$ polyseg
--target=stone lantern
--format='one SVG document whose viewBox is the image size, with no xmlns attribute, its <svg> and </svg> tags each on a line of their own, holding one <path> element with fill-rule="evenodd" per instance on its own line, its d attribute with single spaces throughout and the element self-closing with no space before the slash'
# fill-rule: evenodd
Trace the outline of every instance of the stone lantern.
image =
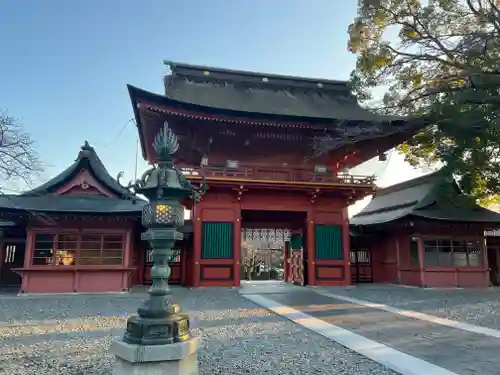
<svg viewBox="0 0 500 375">
<path fill-rule="evenodd" d="M 178 229 L 184 225 L 184 208 L 180 201 L 190 197 L 197 201 L 204 192 L 205 182 L 199 190 L 194 187 L 179 170 L 173 166 L 172 155 L 178 150 L 178 139 L 166 122 L 154 139 L 153 146 L 158 164 L 145 172 L 140 179 L 127 187 L 134 189 L 136 194 L 143 194 L 150 202 L 142 208 L 142 223 L 147 229 L 141 236 L 142 240 L 149 241 L 152 247 L 153 265 L 151 271 L 152 285 L 148 292 L 149 296 L 138 309 L 138 313 L 128 318 L 126 331 L 123 337 L 113 343 L 112 349 L 117 359 L 114 374 L 185 374 L 193 375 L 198 373 L 196 351 L 199 343 L 198 338 L 192 336 L 188 315 L 180 313 L 180 307 L 171 301 L 168 280 L 170 276 L 170 269 L 168 262 L 174 252 L 173 248 L 175 241 L 183 239 L 183 234 Z"/>
</svg>

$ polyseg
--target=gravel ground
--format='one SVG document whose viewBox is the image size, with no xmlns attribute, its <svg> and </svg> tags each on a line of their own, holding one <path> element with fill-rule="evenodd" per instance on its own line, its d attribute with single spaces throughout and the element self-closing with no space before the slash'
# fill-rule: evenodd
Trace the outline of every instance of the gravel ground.
<svg viewBox="0 0 500 375">
<path fill-rule="evenodd" d="M 330 375 L 347 374 L 395 375 L 394 372 L 318 335 L 279 317 L 237 295 L 234 289 L 201 289 L 195 290 L 175 289 L 174 296 L 191 315 L 195 328 L 202 334 L 202 346 L 199 351 L 200 375 L 287 374 L 326 374 Z M 0 296 L 0 374 L 11 375 L 43 374 L 86 375 L 110 375 L 114 359 L 107 351 L 113 337 L 123 333 L 127 316 L 135 311 L 145 294 L 121 295 L 37 297 L 18 297 Z"/>
<path fill-rule="evenodd" d="M 391 285 L 359 285 L 355 287 L 344 288 L 332 287 L 320 289 L 333 293 L 378 303 L 385 304 L 399 308 L 421 312 L 500 330 L 500 288 L 478 289 L 453 289 L 449 290 L 410 288 Z"/>
</svg>

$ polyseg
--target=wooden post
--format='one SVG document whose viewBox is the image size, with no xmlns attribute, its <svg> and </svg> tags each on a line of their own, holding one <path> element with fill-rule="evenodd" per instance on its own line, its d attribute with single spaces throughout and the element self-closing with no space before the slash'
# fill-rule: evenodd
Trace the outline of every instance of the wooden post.
<svg viewBox="0 0 500 375">
<path fill-rule="evenodd" d="M 424 244 L 422 238 L 418 237 L 418 250 L 419 266 L 420 274 L 421 286 L 423 287 L 427 286 L 425 284 L 425 270 L 424 257 L 425 253 L 424 248 Z"/>
<path fill-rule="evenodd" d="M 202 212 L 201 208 L 202 205 L 201 202 L 194 206 L 193 215 L 193 238 L 192 277 L 192 287 L 198 287 L 200 283 L 200 263 L 202 247 Z"/>
<path fill-rule="evenodd" d="M 306 226 L 307 234 L 306 236 L 307 240 L 306 249 L 308 257 L 308 265 L 307 263 L 308 271 L 308 276 L 307 285 L 316 285 L 316 274 L 315 270 L 316 264 L 316 259 L 315 257 L 316 253 L 315 244 L 314 221 L 314 213 L 312 208 L 307 211 Z"/>
<path fill-rule="evenodd" d="M 485 276 L 486 280 L 485 281 L 485 285 L 491 286 L 491 282 L 489 265 L 488 258 L 488 250 L 486 236 L 484 236 L 481 244 L 482 246 L 481 250 L 481 254 L 483 259 L 483 265 L 485 272 Z M 495 257 L 498 263 L 498 252 Z M 499 249 L 495 249 L 496 252 Z"/>
<path fill-rule="evenodd" d="M 241 274 L 240 276 L 241 246 L 241 210 L 237 209 L 235 213 L 236 219 L 233 226 L 234 233 L 233 236 L 234 240 L 233 247 L 233 264 L 234 270 L 233 274 L 234 276 L 233 285 L 236 287 L 240 286 Z"/>
<path fill-rule="evenodd" d="M 290 257 L 289 256 L 289 249 L 290 245 L 289 241 L 286 241 L 284 245 L 284 266 L 283 264 L 284 272 L 284 281 L 287 282 L 288 282 L 289 270 L 290 267 L 288 262 L 289 262 Z"/>
<path fill-rule="evenodd" d="M 4 231 L 2 230 L 0 230 L 0 286 L 2 286 L 2 275 L 3 267 L 5 260 L 5 256 L 6 256 L 5 252 L 4 235 Z"/>
<path fill-rule="evenodd" d="M 399 236 L 396 236 L 395 240 L 396 250 L 396 260 L 397 274 L 397 278 L 398 284 L 401 284 L 402 280 L 401 279 L 401 260 L 400 251 L 399 240 Z"/>
<path fill-rule="evenodd" d="M 28 230 L 27 233 L 27 238 L 25 247 L 25 251 L 24 268 L 29 268 L 31 265 L 31 263 L 33 255 L 34 247 L 35 235 L 32 231 Z M 22 275 L 21 292 L 25 291 L 27 288 L 29 282 L 28 278 L 30 278 L 23 271 Z"/>
<path fill-rule="evenodd" d="M 344 281 L 345 285 L 351 285 L 352 283 L 351 267 L 350 258 L 350 235 L 347 208 L 344 208 L 342 217 L 343 221 L 342 227 L 343 235 L 342 241 L 344 256 Z"/>
</svg>

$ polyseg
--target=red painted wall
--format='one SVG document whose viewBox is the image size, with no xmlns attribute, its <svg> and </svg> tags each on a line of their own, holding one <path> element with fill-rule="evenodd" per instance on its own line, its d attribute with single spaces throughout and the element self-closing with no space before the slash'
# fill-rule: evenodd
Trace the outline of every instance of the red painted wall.
<svg viewBox="0 0 500 375">
<path fill-rule="evenodd" d="M 211 190 L 203 197 L 202 201 L 194 206 L 193 225 L 194 234 L 193 257 L 188 260 L 192 263 L 186 266 L 192 268 L 191 281 L 191 286 L 238 286 L 240 282 L 240 249 L 241 209 L 235 193 L 232 194 L 226 191 L 217 191 Z M 202 259 L 202 226 L 203 222 L 232 222 L 234 225 L 233 243 L 234 255 L 232 259 Z"/>
<path fill-rule="evenodd" d="M 465 238 L 482 239 L 483 228 L 457 225 L 452 226 L 438 224 L 434 225 L 428 221 L 425 226 L 417 227 L 410 229 L 406 228 L 394 228 L 389 232 L 371 240 L 371 246 L 374 282 L 385 283 L 393 283 L 413 286 L 436 287 L 485 287 L 489 285 L 489 275 L 486 250 L 483 246 L 483 265 L 478 267 L 457 267 L 425 266 L 423 260 L 424 255 L 423 240 L 437 238 L 442 239 Z M 411 237 L 418 238 L 419 254 L 419 264 L 412 263 L 410 253 Z"/>
<path fill-rule="evenodd" d="M 321 197 L 315 203 L 311 203 L 311 196 L 305 192 L 297 192 L 269 190 L 246 190 L 239 200 L 236 192 L 214 188 L 210 188 L 200 203 L 195 205 L 193 218 L 194 226 L 194 249 L 192 258 L 188 256 L 186 267 L 192 271 L 188 278 L 189 285 L 196 286 L 238 286 L 240 282 L 240 246 L 241 214 L 242 210 L 270 211 L 288 211 L 305 212 L 307 219 L 303 226 L 308 231 L 306 249 L 308 257 L 308 272 L 310 285 L 345 285 L 350 284 L 349 249 L 349 239 L 346 204 L 345 199 L 333 195 Z M 202 237 L 202 223 L 210 221 L 229 222 L 234 223 L 234 259 L 201 259 Z M 342 225 L 343 233 L 344 260 L 315 260 L 314 223 Z M 282 226 L 281 222 L 276 224 Z"/>
<path fill-rule="evenodd" d="M 98 221 L 94 220 L 53 219 L 53 225 L 48 225 L 37 220 L 31 221 L 27 228 L 27 240 L 24 267 L 18 271 L 23 277 L 21 289 L 24 293 L 96 292 L 115 292 L 127 290 L 131 285 L 131 275 L 136 269 L 132 267 L 133 237 L 134 220 L 106 220 Z M 124 234 L 125 240 L 122 265 L 118 266 L 66 266 L 62 267 L 44 266 L 32 266 L 32 259 L 35 234 L 40 233 L 85 233 Z"/>
<path fill-rule="evenodd" d="M 307 246 L 309 255 L 308 270 L 310 276 L 309 281 L 309 285 L 318 285 L 322 286 L 333 285 L 347 285 L 351 284 L 350 252 L 350 240 L 347 209 L 347 203 L 344 198 L 333 196 L 320 196 L 314 203 L 310 205 L 307 214 Z M 330 260 L 316 259 L 315 254 L 315 224 L 336 225 L 341 225 L 344 256 L 344 260 Z"/>
</svg>

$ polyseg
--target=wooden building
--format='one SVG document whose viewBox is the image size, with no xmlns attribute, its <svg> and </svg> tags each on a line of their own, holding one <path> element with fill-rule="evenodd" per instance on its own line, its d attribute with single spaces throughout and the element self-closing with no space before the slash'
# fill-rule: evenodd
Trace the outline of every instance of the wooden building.
<svg viewBox="0 0 500 375">
<path fill-rule="evenodd" d="M 0 251 L 1 266 L 0 271 L 0 287 L 14 287 L 24 293 L 61 292 L 113 292 L 127 290 L 135 284 L 146 284 L 150 281 L 149 274 L 150 264 L 148 246 L 140 241 L 140 235 L 143 230 L 140 220 L 142 207 L 145 202 L 120 185 L 108 172 L 93 148 L 86 141 L 74 163 L 61 173 L 41 186 L 20 195 L 0 195 L 0 229 L 3 245 Z M 180 257 L 172 260 L 172 283 L 181 283 Z"/>
<path fill-rule="evenodd" d="M 435 173 L 378 190 L 369 204 L 358 214 L 351 218 L 352 246 L 351 255 L 353 281 L 369 281 L 427 287 L 485 287 L 491 284 L 498 284 L 499 254 L 500 243 L 495 236 L 485 242 L 485 230 L 497 228 L 500 224 L 500 215 L 470 202 L 465 198 L 454 180 L 444 181 L 439 174 Z"/>
<path fill-rule="evenodd" d="M 168 62 L 171 72 L 165 78 L 165 95 L 159 95 L 129 85 L 129 89 L 145 160 L 154 162 L 152 139 L 166 121 L 179 137 L 180 149 L 175 160 L 193 184 L 200 182 L 202 175 L 206 176 L 208 190 L 199 203 L 193 206 L 193 245 L 185 254 L 185 284 L 192 286 L 238 286 L 241 278 L 241 243 L 258 236 L 267 241 L 290 244 L 292 252 L 286 251 L 285 278 L 296 283 L 318 285 L 350 285 L 348 205 L 374 191 L 373 179 L 369 176 L 354 176 L 344 171 L 376 156 L 384 159 L 384 152 L 405 140 L 423 126 L 423 122 L 380 116 L 360 107 L 345 82 L 246 72 Z M 330 152 L 318 153 L 318 144 L 328 148 Z"/>
</svg>

